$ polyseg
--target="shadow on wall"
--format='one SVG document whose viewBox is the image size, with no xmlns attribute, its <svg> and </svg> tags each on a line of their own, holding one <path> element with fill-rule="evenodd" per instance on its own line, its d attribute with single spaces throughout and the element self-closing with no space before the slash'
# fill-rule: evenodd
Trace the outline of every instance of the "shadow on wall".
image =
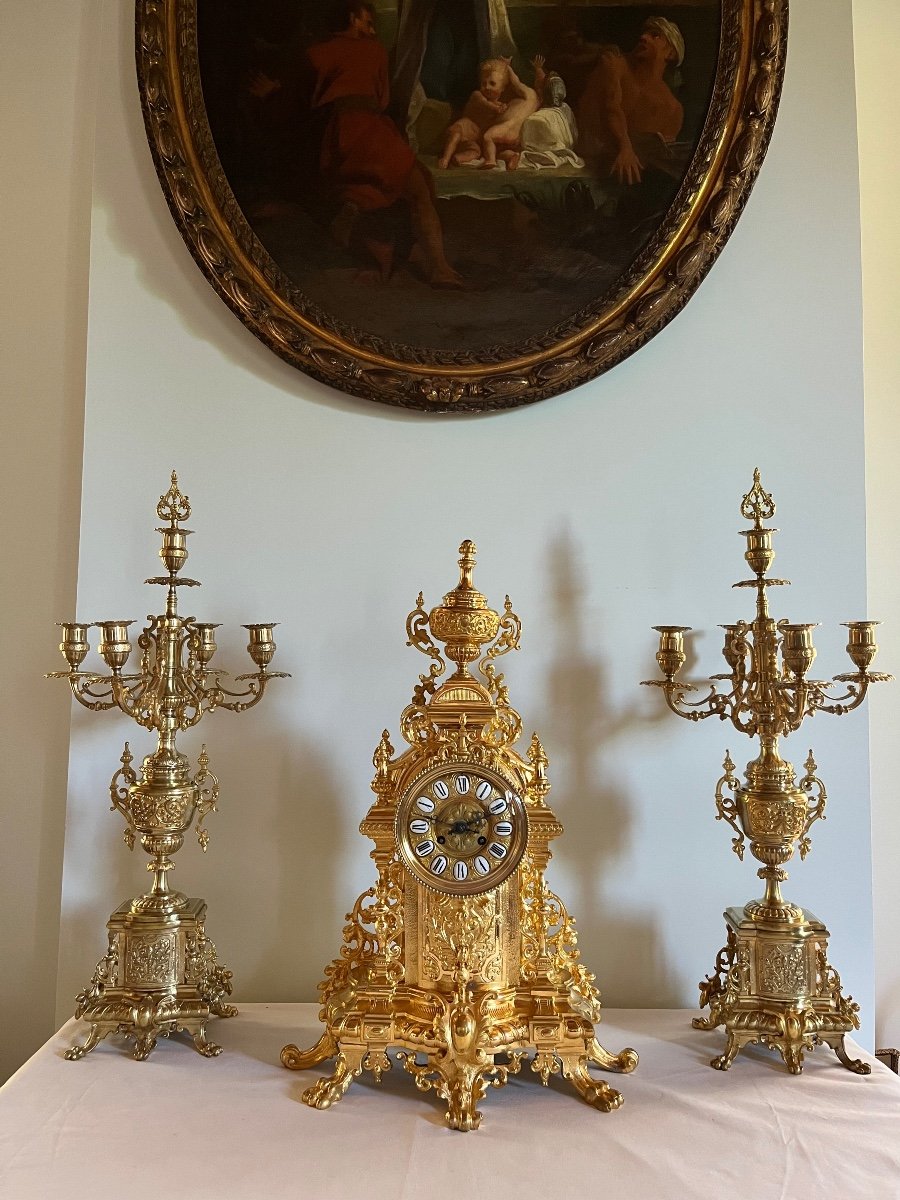
<svg viewBox="0 0 900 1200">
<path fill-rule="evenodd" d="M 340 945 L 348 888 L 341 864 L 350 845 L 351 832 L 341 820 L 342 806 L 338 788 L 328 758 L 316 744 L 293 728 L 268 729 L 265 738 L 254 745 L 254 754 L 274 765 L 271 796 L 260 804 L 248 795 L 245 800 L 256 808 L 247 870 L 242 872 L 248 927 L 242 931 L 242 943 L 255 946 L 253 958 L 234 990 L 248 999 L 286 1002 L 315 1001 L 325 965 L 334 958 Z M 354 808 L 350 818 L 359 819 Z"/>
<path fill-rule="evenodd" d="M 544 690 L 549 718 L 541 735 L 550 758 L 551 804 L 566 829 L 559 845 L 577 885 L 572 895 L 561 896 L 575 919 L 581 953 L 587 967 L 596 973 L 604 1005 L 614 1007 L 680 1007 L 678 980 L 664 954 L 658 926 L 651 908 L 627 911 L 616 894 L 614 882 L 627 857 L 635 806 L 604 765 L 606 751 L 638 724 L 647 722 L 638 705 L 616 712 L 609 710 L 605 668 L 595 649 L 602 636 L 609 640 L 611 632 L 586 628 L 585 588 L 577 543 L 567 528 L 562 530 L 547 551 L 551 637 L 555 639 Z M 557 891 L 551 862 L 548 883 Z"/>
</svg>

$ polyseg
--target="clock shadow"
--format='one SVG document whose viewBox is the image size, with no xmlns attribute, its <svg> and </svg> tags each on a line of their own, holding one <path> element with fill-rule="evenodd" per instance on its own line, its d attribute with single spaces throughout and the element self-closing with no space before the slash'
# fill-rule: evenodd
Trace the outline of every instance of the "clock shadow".
<svg viewBox="0 0 900 1200">
<path fill-rule="evenodd" d="M 546 553 L 549 617 L 545 624 L 551 639 L 550 663 L 542 691 L 546 706 L 543 726 L 538 731 L 550 759 L 549 776 L 553 787 L 548 801 L 565 828 L 564 836 L 554 844 L 556 862 L 565 861 L 568 882 L 562 885 L 551 861 L 547 881 L 575 919 L 583 963 L 595 974 L 605 1007 L 680 1007 L 683 1003 L 679 980 L 666 955 L 653 907 L 627 908 L 617 881 L 626 868 L 641 800 L 629 797 L 629 785 L 615 778 L 608 764 L 608 751 L 647 723 L 646 711 L 635 704 L 615 710 L 610 706 L 609 670 L 597 647 L 612 640 L 594 620 L 588 625 L 589 597 L 578 545 L 566 527 L 552 541 Z"/>
<path fill-rule="evenodd" d="M 220 961 L 234 972 L 234 1002 L 243 1002 L 316 1002 L 324 968 L 339 952 L 347 896 L 337 894 L 340 873 L 334 870 L 352 836 L 352 823 L 345 829 L 338 782 L 328 758 L 314 740 L 303 733 L 301 721 L 290 721 L 297 698 L 291 695 L 292 706 L 276 705 L 245 727 L 217 730 L 215 768 L 222 784 L 221 811 L 209 823 L 215 839 L 202 867 L 215 873 L 203 894 L 210 900 L 208 929 L 218 948 Z M 296 668 L 291 691 L 303 685 Z"/>
</svg>

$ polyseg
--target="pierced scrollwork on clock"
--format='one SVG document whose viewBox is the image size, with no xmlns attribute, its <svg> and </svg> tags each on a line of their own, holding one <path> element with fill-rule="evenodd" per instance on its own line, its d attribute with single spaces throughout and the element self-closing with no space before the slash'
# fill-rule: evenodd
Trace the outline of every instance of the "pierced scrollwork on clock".
<svg viewBox="0 0 900 1200">
<path fill-rule="evenodd" d="M 593 975 L 580 960 L 574 920 L 544 880 L 552 840 L 564 832 L 549 807 L 548 757 L 535 733 L 524 757 L 512 748 L 523 727 L 491 659 L 517 647 L 521 626 L 507 599 L 503 620 L 473 586 L 474 543 L 460 545 L 460 582 L 426 618 L 422 595 L 407 622 L 407 637 L 420 651 L 456 663 L 456 672 L 433 689 L 425 676 L 400 720 L 407 747 L 397 755 L 385 730 L 374 752 L 373 802 L 359 830 L 374 841 L 378 881 L 360 897 L 347 919 L 340 954 L 326 970 L 321 988 L 323 1033 L 312 1048 L 284 1047 L 282 1063 L 300 1071 L 332 1058 L 334 1069 L 303 1092 L 304 1103 L 322 1109 L 336 1103 L 365 1070 L 380 1078 L 389 1065 L 388 1048 L 397 1046 L 401 1063 L 421 1091 L 432 1090 L 446 1102 L 449 1127 L 469 1131 L 481 1122 L 477 1105 L 489 1086 L 501 1087 L 533 1050 L 533 1071 L 545 1082 L 558 1073 L 593 1107 L 608 1112 L 622 1104 L 619 1093 L 591 1075 L 589 1067 L 628 1073 L 638 1064 L 633 1050 L 610 1054 L 597 1043 L 593 1025 L 600 1017 L 600 1001 Z M 469 670 L 487 643 L 494 649 L 481 657 L 483 684 Z M 446 642 L 441 655 L 431 637 Z"/>
</svg>

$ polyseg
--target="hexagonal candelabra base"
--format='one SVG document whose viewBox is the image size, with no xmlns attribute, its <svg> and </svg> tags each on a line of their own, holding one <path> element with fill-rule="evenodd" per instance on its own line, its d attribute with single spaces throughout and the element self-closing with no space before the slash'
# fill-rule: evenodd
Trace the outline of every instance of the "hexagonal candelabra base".
<svg viewBox="0 0 900 1200">
<path fill-rule="evenodd" d="M 139 1061 L 147 1058 L 159 1037 L 182 1031 L 190 1034 L 199 1053 L 207 1058 L 218 1055 L 222 1048 L 206 1039 L 206 1026 L 210 1016 L 236 1016 L 237 1008 L 223 1001 L 232 991 L 231 972 L 218 965 L 215 947 L 205 934 L 206 901 L 192 897 L 175 913 L 135 911 L 135 901 L 123 902 L 108 921 L 108 950 L 97 966 L 89 986 L 77 996 L 75 1016 L 88 1022 L 91 1028 L 85 1043 L 72 1045 L 64 1057 L 78 1061 L 110 1034 L 119 1034 L 134 1042 L 133 1057 Z"/>
<path fill-rule="evenodd" d="M 709 1006 L 709 1016 L 693 1019 L 694 1028 L 711 1030 L 723 1024 L 728 1035 L 724 1052 L 710 1061 L 714 1068 L 725 1071 L 746 1044 L 757 1043 L 778 1050 L 792 1075 L 802 1072 L 804 1053 L 823 1043 L 832 1047 L 841 1063 L 856 1074 L 869 1074 L 871 1067 L 859 1060 L 850 1060 L 843 1045 L 846 1033 L 859 1028 L 858 1005 L 842 995 L 840 977 L 827 961 L 828 930 L 813 914 L 803 909 L 801 922 L 751 919 L 741 907 L 724 911 L 728 941 L 717 957 L 714 973 L 700 984 L 701 1007 Z"/>
</svg>

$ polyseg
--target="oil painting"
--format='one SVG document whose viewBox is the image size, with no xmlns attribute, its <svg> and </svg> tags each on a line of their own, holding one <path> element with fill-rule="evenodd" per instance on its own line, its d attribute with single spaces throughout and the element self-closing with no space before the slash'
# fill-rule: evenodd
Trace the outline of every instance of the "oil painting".
<svg viewBox="0 0 900 1200">
<path fill-rule="evenodd" d="M 214 286 L 250 328 L 287 360 L 340 389 L 373 399 L 441 411 L 510 407 L 558 393 L 601 372 L 635 350 L 682 306 L 727 238 L 761 162 L 777 106 L 786 37 L 786 0 L 686 0 L 674 5 L 632 0 L 374 0 L 137 0 L 138 70 L 147 129 L 161 181 L 185 239 Z"/>
</svg>

